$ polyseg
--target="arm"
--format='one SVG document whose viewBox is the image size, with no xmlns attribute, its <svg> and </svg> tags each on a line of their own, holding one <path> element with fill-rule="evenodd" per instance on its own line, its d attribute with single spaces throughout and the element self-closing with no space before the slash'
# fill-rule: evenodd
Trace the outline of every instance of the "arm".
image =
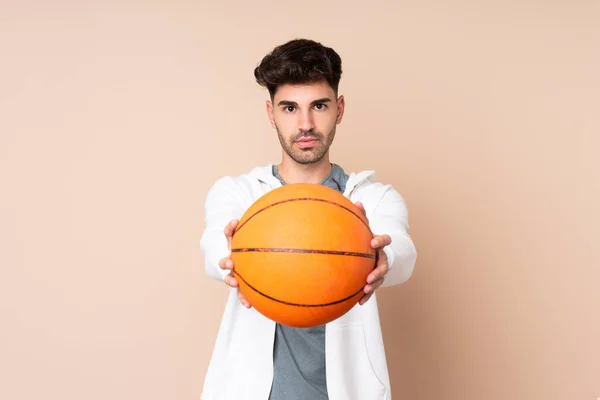
<svg viewBox="0 0 600 400">
<path fill-rule="evenodd" d="M 200 246 L 201 251 L 204 256 L 204 265 L 206 274 L 210 277 L 217 280 L 223 281 L 230 272 L 230 270 L 219 267 L 219 261 L 224 258 L 229 257 L 230 252 L 227 238 L 224 232 L 225 227 L 233 220 L 239 220 L 242 216 L 246 209 L 243 199 L 239 196 L 235 181 L 230 177 L 225 177 L 220 179 L 212 186 L 207 195 L 205 203 L 205 228 L 201 237 Z"/>
<path fill-rule="evenodd" d="M 387 259 L 388 269 L 381 287 L 390 286 L 400 284 L 408 280 L 412 274 L 416 261 L 416 249 L 412 240 L 408 232 L 409 227 L 408 220 L 408 212 L 404 199 L 393 187 L 389 186 L 379 202 L 375 207 L 369 219 L 371 229 L 375 235 L 389 235 L 391 243 L 383 248 Z"/>
</svg>

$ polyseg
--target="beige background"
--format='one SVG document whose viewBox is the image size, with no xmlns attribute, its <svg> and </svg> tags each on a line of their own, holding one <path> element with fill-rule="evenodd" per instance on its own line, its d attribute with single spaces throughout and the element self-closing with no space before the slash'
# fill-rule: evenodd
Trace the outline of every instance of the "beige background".
<svg viewBox="0 0 600 400">
<path fill-rule="evenodd" d="M 334 145 L 333 160 L 349 171 L 375 168 L 381 181 L 394 184 L 406 198 L 419 257 L 413 278 L 407 284 L 378 292 L 395 400 L 590 400 L 600 396 L 600 258 L 598 253 L 600 184 L 600 3 L 592 1 L 496 2 L 419 1 L 383 2 L 180 2 L 0 2 L 0 398 L 8 400 L 42 399 L 81 400 L 197 400 L 226 297 L 226 287 L 205 277 L 199 252 L 204 196 L 216 178 L 279 160 L 279 145 L 263 111 L 266 93 L 254 83 L 252 69 L 271 47 L 295 37 L 311 37 L 334 47 L 344 59 L 341 92 L 346 96 L 347 110 Z"/>
</svg>

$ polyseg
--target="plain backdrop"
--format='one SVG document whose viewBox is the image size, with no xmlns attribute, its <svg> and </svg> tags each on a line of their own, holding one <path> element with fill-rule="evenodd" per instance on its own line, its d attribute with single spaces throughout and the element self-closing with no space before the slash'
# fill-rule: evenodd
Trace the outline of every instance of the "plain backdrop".
<svg viewBox="0 0 600 400">
<path fill-rule="evenodd" d="M 332 160 L 350 171 L 373 169 L 381 182 L 393 184 L 405 198 L 419 256 L 413 277 L 405 284 L 377 292 L 395 400 L 590 400 L 600 397 L 600 260 L 597 241 L 600 237 L 600 3 L 593 1 L 321 1 L 291 2 L 197 1 L 39 2 L 0 1 L 0 398 L 8 400 L 193 400 L 199 396 L 226 297 L 227 287 L 205 276 L 199 248 L 205 194 L 216 179 L 280 160 L 280 146 L 265 114 L 266 91 L 255 85 L 252 69 L 275 46 L 295 37 L 310 37 L 336 49 L 342 55 L 344 72 L 340 88 L 348 107 L 332 149 Z"/>
</svg>

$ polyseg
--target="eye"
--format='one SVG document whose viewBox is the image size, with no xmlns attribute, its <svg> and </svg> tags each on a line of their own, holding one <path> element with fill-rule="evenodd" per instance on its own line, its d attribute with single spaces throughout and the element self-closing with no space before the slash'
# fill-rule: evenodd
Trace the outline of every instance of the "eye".
<svg viewBox="0 0 600 400">
<path fill-rule="evenodd" d="M 327 108 L 327 106 L 323 103 L 318 103 L 314 105 L 317 110 L 323 110 Z"/>
<path fill-rule="evenodd" d="M 295 109 L 295 107 L 290 105 L 291 106 L 288 106 L 284 107 L 284 111 L 290 113 L 292 113 Z"/>
</svg>

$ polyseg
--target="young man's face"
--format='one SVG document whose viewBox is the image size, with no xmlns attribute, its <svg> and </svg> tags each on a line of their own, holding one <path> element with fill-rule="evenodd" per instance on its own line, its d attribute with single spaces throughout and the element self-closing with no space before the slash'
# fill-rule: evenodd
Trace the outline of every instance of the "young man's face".
<svg viewBox="0 0 600 400">
<path fill-rule="evenodd" d="M 267 101 L 267 109 L 272 126 L 277 130 L 280 142 L 285 153 L 296 162 L 302 164 L 309 164 L 319 162 L 327 153 L 335 135 L 336 125 L 341 122 L 344 109 L 344 100 L 342 95 L 337 100 L 333 90 L 326 81 L 316 83 L 292 85 L 288 84 L 280 86 L 274 96 L 273 102 Z"/>
</svg>

